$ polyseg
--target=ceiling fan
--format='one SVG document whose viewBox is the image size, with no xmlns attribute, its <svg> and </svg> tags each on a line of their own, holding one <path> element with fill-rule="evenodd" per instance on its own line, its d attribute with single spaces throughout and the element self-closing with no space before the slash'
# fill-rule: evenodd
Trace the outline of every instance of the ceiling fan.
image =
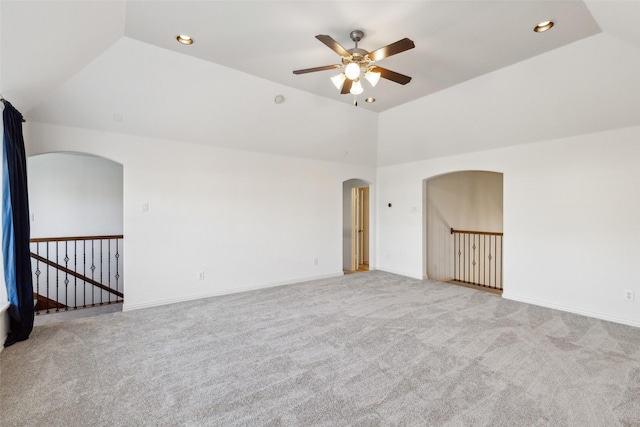
<svg viewBox="0 0 640 427">
<path fill-rule="evenodd" d="M 414 41 L 405 38 L 371 52 L 358 48 L 358 42 L 365 36 L 361 30 L 355 30 L 350 33 L 350 37 L 355 43 L 355 47 L 351 49 L 346 49 L 328 35 L 316 35 L 317 39 L 341 56 L 341 64 L 336 64 L 292 71 L 295 75 L 328 70 L 345 68 L 342 73 L 330 79 L 339 90 L 341 94 L 350 94 L 358 95 L 364 91 L 359 80 L 362 74 L 374 87 L 381 77 L 400 84 L 405 85 L 411 81 L 411 77 L 374 65 L 373 63 L 393 55 L 406 51 L 415 47 Z"/>
</svg>

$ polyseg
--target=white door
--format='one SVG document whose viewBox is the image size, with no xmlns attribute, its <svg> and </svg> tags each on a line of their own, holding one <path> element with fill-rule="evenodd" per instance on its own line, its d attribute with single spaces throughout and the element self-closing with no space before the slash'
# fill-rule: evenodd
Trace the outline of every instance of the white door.
<svg viewBox="0 0 640 427">
<path fill-rule="evenodd" d="M 369 187 L 352 188 L 352 271 L 358 271 L 362 265 L 368 264 L 368 197 Z"/>
</svg>

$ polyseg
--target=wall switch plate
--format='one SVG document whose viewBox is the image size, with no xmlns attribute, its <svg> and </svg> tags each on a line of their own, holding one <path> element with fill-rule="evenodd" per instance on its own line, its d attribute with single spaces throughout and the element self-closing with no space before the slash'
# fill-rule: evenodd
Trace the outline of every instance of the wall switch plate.
<svg viewBox="0 0 640 427">
<path fill-rule="evenodd" d="M 142 212 L 148 212 L 149 210 L 149 203 L 147 202 L 143 202 L 142 205 Z"/>
<path fill-rule="evenodd" d="M 205 276 L 205 272 L 203 271 L 198 271 L 197 276 L 198 280 L 204 280 Z"/>
<path fill-rule="evenodd" d="M 315 259 L 314 257 L 313 265 L 318 265 L 319 261 L 320 260 L 316 257 Z"/>
<path fill-rule="evenodd" d="M 634 291 L 632 290 L 625 290 L 625 292 L 624 297 L 625 301 L 634 301 Z"/>
</svg>

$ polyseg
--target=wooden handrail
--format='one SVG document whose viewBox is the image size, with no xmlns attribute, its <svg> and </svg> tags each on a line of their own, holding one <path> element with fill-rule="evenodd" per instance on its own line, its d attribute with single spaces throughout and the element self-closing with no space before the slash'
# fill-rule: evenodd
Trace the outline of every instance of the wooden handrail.
<svg viewBox="0 0 640 427">
<path fill-rule="evenodd" d="M 73 241 L 96 240 L 123 239 L 125 237 L 122 235 L 104 235 L 102 236 L 91 236 L 69 237 L 61 237 L 39 238 L 34 238 L 30 239 L 30 243 L 54 242 L 63 241 Z"/>
<path fill-rule="evenodd" d="M 116 290 L 110 288 L 94 280 L 80 274 L 63 266 L 31 252 L 31 257 L 45 264 L 53 267 L 63 272 L 71 275 L 77 278 L 97 287 L 113 294 L 123 299 L 123 293 Z"/>
<path fill-rule="evenodd" d="M 455 230 L 451 227 L 451 234 L 457 233 L 468 234 L 486 235 L 503 236 L 503 232 L 487 232 L 475 231 L 459 230 Z"/>
</svg>

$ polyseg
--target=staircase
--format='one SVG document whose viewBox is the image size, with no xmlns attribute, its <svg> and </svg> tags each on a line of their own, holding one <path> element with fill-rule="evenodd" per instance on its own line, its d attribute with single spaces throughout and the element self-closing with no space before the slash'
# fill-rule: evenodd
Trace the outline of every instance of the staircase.
<svg viewBox="0 0 640 427">
<path fill-rule="evenodd" d="M 450 229 L 453 241 L 453 282 L 472 286 L 501 293 L 503 288 L 502 275 L 503 241 L 503 232 L 493 232 L 458 230 Z"/>
<path fill-rule="evenodd" d="M 123 235 L 40 238 L 31 239 L 31 253 L 34 289 L 34 302 L 37 315 L 124 302 L 124 281 L 120 261 L 123 250 Z"/>
<path fill-rule="evenodd" d="M 48 309 L 48 308 L 63 309 L 69 309 L 66 305 L 38 294 L 34 292 L 33 297 L 34 295 L 34 308 L 36 312 Z"/>
</svg>

